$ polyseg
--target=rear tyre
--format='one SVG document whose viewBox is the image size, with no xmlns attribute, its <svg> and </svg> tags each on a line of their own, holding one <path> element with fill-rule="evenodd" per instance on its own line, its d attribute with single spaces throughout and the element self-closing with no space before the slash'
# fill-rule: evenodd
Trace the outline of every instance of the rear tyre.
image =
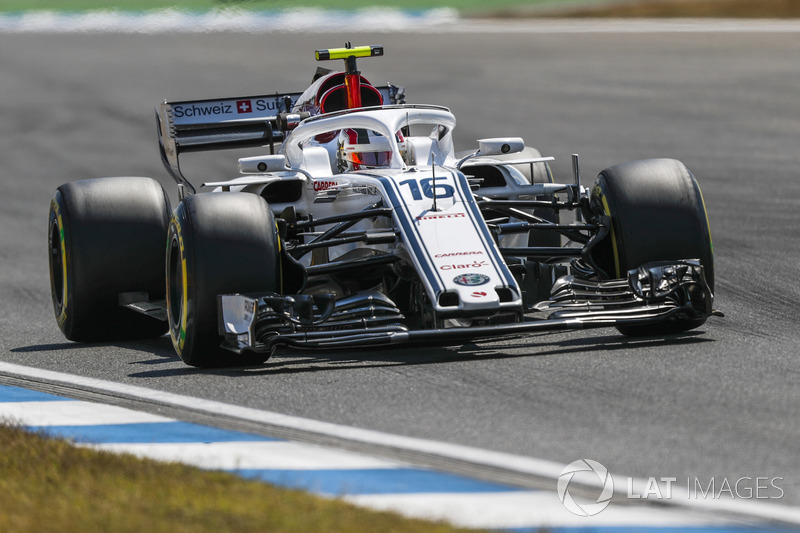
<svg viewBox="0 0 800 533">
<path fill-rule="evenodd" d="M 218 332 L 217 294 L 279 291 L 281 281 L 279 244 L 274 217 L 267 203 L 258 195 L 243 193 L 203 193 L 187 196 L 177 206 L 170 221 L 166 256 L 167 304 L 170 334 L 176 351 L 186 364 L 201 367 L 237 366 L 259 364 L 268 359 L 268 354 L 251 353 L 238 355 L 221 347 L 222 338 Z"/>
<path fill-rule="evenodd" d="M 714 269 L 713 250 L 706 210 L 700 188 L 693 175 L 682 162 L 670 159 L 653 159 L 626 163 L 603 170 L 598 176 L 593 189 L 591 199 L 593 211 L 610 216 L 612 223 L 611 235 L 593 249 L 592 256 L 597 265 L 604 270 L 608 277 L 624 278 L 628 271 L 649 262 L 683 259 L 699 259 L 704 268 L 706 280 L 713 292 L 714 286 Z M 617 328 L 624 334 L 637 336 L 669 334 L 693 329 L 702 325 L 706 319 L 677 318 L 660 324 L 641 326 L 627 326 Z"/>
<path fill-rule="evenodd" d="M 164 243 L 170 211 L 168 198 L 160 184 L 151 178 L 120 177 L 85 180 L 65 184 L 58 188 L 50 206 L 48 236 L 51 292 L 55 315 L 60 328 L 67 339 L 84 342 L 112 341 L 160 336 L 167 331 L 167 323 L 119 306 L 119 294 L 125 292 L 146 292 L 151 300 L 163 299 L 165 294 L 164 257 Z"/>
</svg>

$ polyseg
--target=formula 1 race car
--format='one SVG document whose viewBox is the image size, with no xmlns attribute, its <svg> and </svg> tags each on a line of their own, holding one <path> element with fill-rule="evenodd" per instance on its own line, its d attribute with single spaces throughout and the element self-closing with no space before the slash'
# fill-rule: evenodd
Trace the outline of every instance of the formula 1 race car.
<svg viewBox="0 0 800 533">
<path fill-rule="evenodd" d="M 50 275 L 57 324 L 69 340 L 92 342 L 159 336 L 169 331 L 175 349 L 186 364 L 203 367 L 259 364 L 281 346 L 314 350 L 422 343 L 460 344 L 470 339 L 597 327 L 615 327 L 626 335 L 663 335 L 700 327 L 713 312 L 714 263 L 707 216 L 700 189 L 692 173 L 679 160 L 661 159 L 630 162 L 602 170 L 589 190 L 581 185 L 578 158 L 573 156 L 573 176 L 564 184 L 553 181 L 549 160 L 518 137 L 479 139 L 477 149 L 457 154 L 452 143 L 455 118 L 446 107 L 406 104 L 403 87 L 372 85 L 357 69 L 356 59 L 384 55 L 381 46 L 350 47 L 316 51 L 317 61 L 343 59 L 345 71 L 319 70 L 306 92 L 199 101 L 164 102 L 156 110 L 161 156 L 177 185 L 179 202 L 174 212 L 161 185 L 151 178 L 125 177 L 93 179 L 63 184 L 52 199 L 49 221 Z M 268 155 L 240 158 L 238 178 L 202 184 L 202 193 L 181 172 L 180 155 L 188 152 L 262 146 Z"/>
</svg>

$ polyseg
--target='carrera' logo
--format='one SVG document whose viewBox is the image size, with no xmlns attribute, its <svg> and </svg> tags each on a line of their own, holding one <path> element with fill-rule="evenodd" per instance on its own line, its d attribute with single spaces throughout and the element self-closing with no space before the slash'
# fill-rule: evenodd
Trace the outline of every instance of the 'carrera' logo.
<svg viewBox="0 0 800 533">
<path fill-rule="evenodd" d="M 237 113 L 241 114 L 248 113 L 253 113 L 253 108 L 250 100 L 237 100 L 236 105 Z"/>
<path fill-rule="evenodd" d="M 438 214 L 424 215 L 417 217 L 417 220 L 424 220 L 441 219 L 458 218 L 462 218 L 466 216 L 464 212 L 460 213 Z"/>
<path fill-rule="evenodd" d="M 324 181 L 320 180 L 318 181 L 314 181 L 313 186 L 314 191 L 324 191 L 335 187 L 339 184 L 334 181 Z"/>
<path fill-rule="evenodd" d="M 477 273 L 466 273 L 458 276 L 453 279 L 453 282 L 459 285 L 466 286 L 474 286 L 483 285 L 489 282 L 490 280 L 489 276 Z"/>
<path fill-rule="evenodd" d="M 433 257 L 438 258 L 454 257 L 461 256 L 482 255 L 485 253 L 482 251 L 473 251 L 471 252 L 459 252 L 443 253 L 437 254 Z"/>
</svg>

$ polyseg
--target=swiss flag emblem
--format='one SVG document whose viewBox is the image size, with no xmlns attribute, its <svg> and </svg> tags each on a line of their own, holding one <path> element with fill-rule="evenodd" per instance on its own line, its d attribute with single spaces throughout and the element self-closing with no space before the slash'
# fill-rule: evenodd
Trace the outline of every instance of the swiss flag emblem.
<svg viewBox="0 0 800 533">
<path fill-rule="evenodd" d="M 250 100 L 238 100 L 236 103 L 237 111 L 239 114 L 248 113 L 252 113 L 252 106 Z"/>
</svg>

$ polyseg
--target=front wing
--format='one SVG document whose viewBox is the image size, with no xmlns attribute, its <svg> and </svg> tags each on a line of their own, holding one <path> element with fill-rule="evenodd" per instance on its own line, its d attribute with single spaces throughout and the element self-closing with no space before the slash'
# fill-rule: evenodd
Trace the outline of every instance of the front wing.
<svg viewBox="0 0 800 533">
<path fill-rule="evenodd" d="M 218 296 L 219 333 L 225 338 L 222 346 L 236 353 L 254 352 L 271 353 L 282 346 L 304 349 L 358 348 L 426 343 L 459 344 L 469 340 L 547 331 L 572 330 L 605 327 L 649 326 L 677 319 L 703 320 L 716 313 L 713 309 L 713 295 L 705 279 L 703 268 L 698 260 L 684 260 L 648 264 L 628 272 L 627 280 L 589 281 L 566 276 L 555 283 L 550 301 L 542 302 L 515 322 L 413 330 L 402 324 L 403 316 L 390 299 L 376 291 L 366 291 L 339 301 L 325 295 L 303 296 L 283 296 L 275 294 L 231 294 Z"/>
</svg>

